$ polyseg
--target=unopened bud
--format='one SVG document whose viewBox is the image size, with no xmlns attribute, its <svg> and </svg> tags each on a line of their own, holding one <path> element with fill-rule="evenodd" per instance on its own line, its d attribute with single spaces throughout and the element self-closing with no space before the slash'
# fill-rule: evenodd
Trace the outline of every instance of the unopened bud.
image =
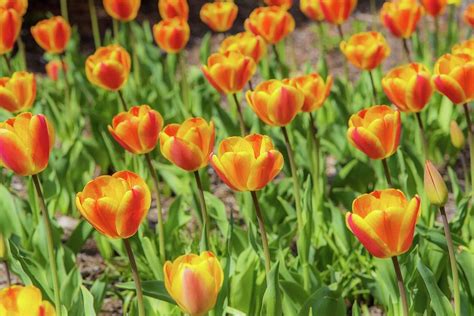
<svg viewBox="0 0 474 316">
<path fill-rule="evenodd" d="M 465 143 L 465 138 L 463 133 L 456 121 L 452 120 L 450 126 L 450 135 L 451 141 L 454 147 L 458 149 L 462 149 L 464 147 Z"/>
<path fill-rule="evenodd" d="M 443 206 L 447 203 L 448 193 L 447 187 L 441 175 L 431 161 L 426 160 L 425 164 L 424 177 L 424 185 L 425 191 L 431 204 L 438 206 Z"/>
</svg>

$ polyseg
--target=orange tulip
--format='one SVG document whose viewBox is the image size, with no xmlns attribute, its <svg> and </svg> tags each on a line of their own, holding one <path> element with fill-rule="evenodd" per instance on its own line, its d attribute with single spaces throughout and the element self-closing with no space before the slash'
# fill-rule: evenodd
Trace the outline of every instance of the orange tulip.
<svg viewBox="0 0 474 316">
<path fill-rule="evenodd" d="M 277 80 L 269 80 L 259 84 L 253 91 L 247 91 L 246 96 L 248 104 L 261 120 L 267 124 L 273 126 L 284 126 L 290 123 L 301 110 L 305 101 L 305 97 L 302 92 L 285 81 Z"/>
<path fill-rule="evenodd" d="M 376 105 L 358 112 L 350 117 L 349 122 L 349 128 L 347 132 L 347 136 L 351 144 L 359 150 L 363 152 L 372 159 L 383 159 L 388 157 L 395 153 L 399 145 L 401 129 L 400 111 L 396 111 L 385 105 Z"/>
<path fill-rule="evenodd" d="M 99 48 L 95 53 L 87 58 L 85 65 L 86 74 L 89 81 L 95 85 L 108 90 L 116 91 L 122 88 L 128 79 L 131 67 L 131 60 L 130 56 L 126 50 L 120 46 L 115 44 Z"/>
<path fill-rule="evenodd" d="M 245 21 L 245 29 L 255 34 L 263 37 L 269 44 L 275 44 L 284 38 L 294 30 L 295 26 L 294 18 L 287 11 L 275 6 L 270 7 L 262 7 L 255 9 Z"/>
<path fill-rule="evenodd" d="M 447 0 L 421 0 L 422 4 L 426 12 L 430 15 L 434 17 L 441 15 L 444 11 L 447 5 Z"/>
<path fill-rule="evenodd" d="M 153 32 L 155 41 L 160 48 L 168 53 L 177 53 L 183 49 L 188 42 L 190 35 L 190 29 L 187 21 L 180 18 L 173 18 L 171 19 L 163 20 L 153 26 Z"/>
<path fill-rule="evenodd" d="M 363 32 L 352 35 L 348 41 L 342 41 L 340 44 L 340 49 L 349 61 L 357 68 L 369 71 L 379 66 L 384 59 L 390 55 L 390 48 L 382 34 L 378 32 Z"/>
<path fill-rule="evenodd" d="M 36 115 L 26 112 L 20 114 L 1 123 L 0 124 L 0 165 L 11 170 L 18 175 L 23 176 L 27 176 L 37 174 L 44 170 L 47 167 L 50 153 L 54 145 L 54 130 L 45 116 L 41 114 Z"/>
<path fill-rule="evenodd" d="M 257 64 L 266 53 L 267 51 L 266 41 L 260 36 L 249 32 L 242 32 L 234 35 L 229 36 L 223 40 L 220 46 L 219 51 L 220 53 L 224 53 L 228 51 L 233 51 L 238 52 L 246 56 L 251 57 Z"/>
<path fill-rule="evenodd" d="M 245 56 L 238 52 L 230 51 L 222 53 L 216 53 L 211 55 L 208 59 L 207 65 L 200 66 L 206 78 L 213 87 L 221 93 L 229 94 L 241 91 L 256 71 L 256 65 L 253 59 L 250 57 Z"/>
<path fill-rule="evenodd" d="M 40 290 L 32 285 L 26 286 L 13 285 L 13 286 L 5 288 L 0 290 L 0 315 L 5 316 L 55 316 L 56 314 L 54 307 L 49 302 L 42 299 L 42 295 Z"/>
<path fill-rule="evenodd" d="M 204 315 L 213 308 L 216 303 L 217 297 L 222 286 L 224 279 L 223 271 L 219 261 L 212 252 L 206 251 L 199 255 L 193 254 L 184 255 L 179 257 L 172 262 L 168 260 L 163 267 L 165 287 L 170 295 L 176 302 L 183 312 L 192 316 L 199 316 Z"/>
<path fill-rule="evenodd" d="M 126 22 L 127 21 L 131 21 L 135 19 L 137 15 L 139 8 L 140 8 L 141 0 L 103 0 L 103 5 L 108 15 L 114 19 Z"/>
<path fill-rule="evenodd" d="M 420 112 L 426 105 L 429 101 L 433 93 L 434 89 L 431 80 L 431 75 L 428 69 L 421 64 L 415 63 L 410 63 L 412 64 L 402 65 L 391 70 L 382 78 L 382 86 L 385 93 L 391 102 L 402 112 Z"/>
<path fill-rule="evenodd" d="M 300 0 L 300 9 L 303 13 L 307 17 L 312 20 L 318 21 L 322 21 L 324 18 L 324 14 L 323 14 L 319 0 Z"/>
<path fill-rule="evenodd" d="M 323 14 L 326 21 L 330 23 L 339 25 L 345 22 L 349 17 L 357 5 L 357 0 L 318 0 Z"/>
<path fill-rule="evenodd" d="M 471 39 L 464 41 L 457 44 L 453 46 L 452 51 L 453 54 L 467 54 L 473 57 L 474 57 L 474 39 Z"/>
<path fill-rule="evenodd" d="M 211 29 L 216 32 L 225 32 L 229 30 L 232 26 L 237 16 L 238 8 L 236 4 L 232 2 L 214 2 L 212 3 L 207 3 L 203 5 L 200 11 L 200 17 L 202 21 Z"/>
<path fill-rule="evenodd" d="M 374 256 L 380 258 L 387 258 L 397 256 L 408 251 L 412 245 L 416 223 L 420 212 L 420 198 L 416 195 L 409 201 L 401 191 L 393 189 L 386 189 L 359 196 L 353 201 L 352 212 L 346 213 L 346 222 L 347 226 L 368 251 Z"/>
<path fill-rule="evenodd" d="M 146 183 L 141 177 L 134 173 L 129 171 L 121 171 L 115 173 L 111 176 L 107 175 L 100 176 L 88 182 L 82 192 L 77 193 L 75 201 L 78 209 L 83 217 L 97 230 L 104 235 L 111 238 L 121 238 L 125 239 L 131 237 L 137 232 L 142 221 L 146 216 L 150 207 L 151 201 L 151 196 L 150 191 Z"/>
<path fill-rule="evenodd" d="M 57 81 L 60 73 L 64 73 L 63 74 L 67 71 L 67 64 L 59 60 L 51 60 L 46 66 L 46 72 L 49 78 L 55 81 Z"/>
<path fill-rule="evenodd" d="M 219 146 L 218 154 L 212 156 L 210 163 L 222 181 L 235 191 L 256 191 L 261 189 L 276 177 L 281 170 L 284 162 L 282 154 L 275 149 L 270 137 L 258 134 L 254 134 L 244 137 L 229 137 L 223 140 Z"/>
<path fill-rule="evenodd" d="M 195 171 L 208 165 L 209 157 L 214 147 L 215 135 L 214 122 L 207 123 L 203 118 L 190 118 L 181 124 L 168 124 L 159 135 L 160 141 L 160 148 L 164 157 L 177 166 L 187 171 Z"/>
<path fill-rule="evenodd" d="M 264 3 L 268 6 L 277 6 L 285 10 L 288 10 L 292 5 L 292 0 L 264 0 Z"/>
<path fill-rule="evenodd" d="M 14 9 L 20 16 L 24 16 L 27 10 L 28 4 L 28 0 L 0 0 L 0 7 L 8 9 Z"/>
<path fill-rule="evenodd" d="M 0 7 L 0 54 L 4 54 L 10 52 L 13 48 L 21 29 L 22 19 L 20 15 L 13 9 L 7 9 Z"/>
<path fill-rule="evenodd" d="M 117 142 L 126 150 L 135 154 L 143 154 L 152 151 L 155 147 L 158 141 L 158 137 L 163 125 L 163 119 L 160 113 L 152 109 L 147 105 L 133 106 L 129 111 L 117 114 L 113 119 L 112 126 L 108 125 L 108 130 Z"/>
<path fill-rule="evenodd" d="M 41 21 L 31 28 L 31 32 L 35 40 L 40 47 L 49 53 L 53 53 L 60 54 L 65 50 L 70 38 L 71 32 L 71 28 L 67 21 L 60 16 L 56 16 Z"/>
<path fill-rule="evenodd" d="M 474 28 L 474 3 L 470 3 L 466 8 L 463 14 L 464 21 L 473 28 Z"/>
<path fill-rule="evenodd" d="M 463 54 L 445 54 L 439 58 L 434 67 L 434 74 L 433 79 L 436 89 L 442 94 L 449 98 L 454 104 L 461 104 L 468 103 L 474 100 L 474 56 Z"/>
<path fill-rule="evenodd" d="M 31 108 L 34 102 L 36 95 L 36 82 L 34 74 L 22 71 L 16 72 L 10 77 L 6 77 L 0 78 L 0 107 L 12 113 L 27 110 Z"/>
<path fill-rule="evenodd" d="M 165 20 L 177 17 L 186 20 L 188 20 L 189 11 L 189 7 L 187 1 L 188 0 L 159 0 L 158 5 L 159 11 L 161 18 Z"/>
<path fill-rule="evenodd" d="M 304 102 L 301 111 L 306 112 L 311 112 L 321 108 L 324 102 L 329 95 L 333 82 L 333 78 L 330 74 L 327 78 L 325 83 L 323 79 L 318 73 L 316 73 L 300 76 L 284 82 L 289 82 L 289 84 L 298 89 L 304 96 Z"/>
<path fill-rule="evenodd" d="M 393 0 L 390 2 L 385 2 L 380 12 L 381 20 L 383 24 L 387 27 L 394 36 L 404 38 L 409 38 L 416 28 L 417 24 L 423 13 L 423 8 L 414 0 Z"/>
</svg>

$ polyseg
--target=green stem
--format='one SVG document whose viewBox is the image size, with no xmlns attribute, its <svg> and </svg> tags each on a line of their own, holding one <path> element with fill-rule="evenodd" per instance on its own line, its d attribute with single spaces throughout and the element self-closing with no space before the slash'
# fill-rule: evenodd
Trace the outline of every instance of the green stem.
<svg viewBox="0 0 474 316">
<path fill-rule="evenodd" d="M 60 0 L 60 8 L 62 17 L 69 23 L 68 8 L 67 4 L 67 0 Z"/>
<path fill-rule="evenodd" d="M 409 48 L 407 39 L 404 38 L 402 39 L 404 51 L 407 59 L 407 61 L 411 63 L 412 61 L 411 53 Z"/>
<path fill-rule="evenodd" d="M 129 258 L 131 268 L 136 290 L 137 295 L 138 311 L 139 316 L 145 316 L 145 309 L 143 300 L 143 296 L 140 277 L 138 271 L 137 265 L 135 259 L 130 243 L 128 239 L 123 239 L 126 251 Z"/>
<path fill-rule="evenodd" d="M 267 276 L 270 271 L 271 265 L 271 257 L 269 248 L 267 235 L 264 224 L 264 220 L 260 207 L 258 200 L 257 194 L 255 191 L 251 191 L 251 194 L 254 205 L 258 223 L 261 236 L 262 240 L 262 244 L 264 252 L 265 260 L 265 268 Z"/>
<path fill-rule="evenodd" d="M 13 70 L 10 59 L 8 55 L 9 54 L 3 54 L 3 57 L 7 66 L 7 69 L 9 73 L 9 75 L 12 75 L 13 74 Z"/>
<path fill-rule="evenodd" d="M 155 195 L 157 211 L 158 223 L 158 230 L 159 246 L 160 258 L 163 263 L 166 260 L 165 243 L 164 227 L 163 220 L 163 214 L 162 216 L 163 211 L 162 207 L 161 200 L 158 175 L 153 165 L 150 153 L 146 153 L 145 156 L 149 171 L 152 178 L 155 189 Z"/>
<path fill-rule="evenodd" d="M 314 146 L 314 151 L 312 155 L 313 157 L 314 162 L 313 181 L 313 188 L 314 186 L 315 195 L 319 205 L 319 198 L 320 190 L 319 186 L 320 172 L 320 147 L 319 140 L 317 135 L 318 131 L 314 121 L 314 119 L 311 112 L 309 112 L 310 124 L 310 131 L 312 142 Z"/>
<path fill-rule="evenodd" d="M 287 67 L 283 62 L 276 46 L 276 44 L 273 44 L 272 47 L 273 52 L 278 65 L 280 70 L 280 74 L 282 78 L 287 77 L 288 75 L 287 71 Z"/>
<path fill-rule="evenodd" d="M 93 36 L 95 47 L 97 50 L 101 45 L 101 41 L 100 32 L 99 28 L 97 15 L 94 0 L 88 0 L 89 10 L 91 22 L 91 24 Z"/>
<path fill-rule="evenodd" d="M 10 287 L 11 287 L 12 283 L 11 280 L 11 274 L 9 268 L 8 262 L 6 260 L 4 261 L 3 262 L 5 269 L 6 276 L 7 280 L 7 286 Z"/>
<path fill-rule="evenodd" d="M 376 0 L 370 0 L 370 10 L 372 19 L 371 23 L 371 27 L 372 31 L 375 31 L 376 29 L 377 18 L 378 18 L 376 6 Z"/>
<path fill-rule="evenodd" d="M 115 44 L 120 44 L 119 37 L 119 25 L 117 20 L 113 19 L 112 20 L 112 24 L 113 28 L 114 38 Z"/>
<path fill-rule="evenodd" d="M 192 115 L 192 105 L 191 105 L 189 93 L 190 93 L 189 83 L 187 79 L 187 66 L 186 61 L 185 54 L 186 53 L 182 52 L 177 56 L 179 60 L 178 60 L 180 76 L 181 81 L 182 93 L 182 98 L 184 106 L 186 110 L 186 115 Z"/>
<path fill-rule="evenodd" d="M 397 279 L 398 286 L 403 308 L 404 316 L 409 316 L 409 311 L 408 307 L 407 296 L 404 284 L 403 278 L 398 260 L 396 256 L 395 255 L 392 259 Z"/>
<path fill-rule="evenodd" d="M 382 161 L 384 171 L 387 182 L 390 187 L 393 187 L 393 185 L 391 177 L 390 170 L 388 165 L 387 160 L 385 157 Z"/>
<path fill-rule="evenodd" d="M 21 37 L 21 35 L 19 35 L 17 39 L 18 50 L 19 52 L 21 62 L 21 66 L 23 70 L 27 70 L 27 66 L 25 50 L 25 45 Z"/>
<path fill-rule="evenodd" d="M 377 100 L 377 92 L 374 79 L 373 76 L 372 71 L 368 71 L 371 83 L 373 95 L 374 102 L 376 105 L 378 101 Z"/>
<path fill-rule="evenodd" d="M 474 139 L 472 127 L 472 124 L 469 111 L 468 105 L 466 102 L 463 106 L 467 123 L 468 131 L 468 140 L 469 144 L 470 160 L 470 164 L 471 182 L 470 180 L 471 186 L 471 200 L 474 195 Z"/>
<path fill-rule="evenodd" d="M 459 153 L 461 164 L 463 171 L 464 178 L 465 184 L 464 189 L 465 193 L 468 193 L 470 190 L 470 183 L 469 174 L 466 161 L 464 157 L 463 153 Z"/>
<path fill-rule="evenodd" d="M 440 211 L 442 218 L 444 229 L 445 236 L 446 238 L 449 256 L 452 273 L 453 281 L 453 288 L 455 311 L 455 316 L 461 316 L 461 303 L 460 298 L 459 279 L 456 261 L 455 257 L 453 241 L 452 238 L 446 213 L 444 206 L 440 206 Z"/>
<path fill-rule="evenodd" d="M 438 56 L 439 46 L 439 42 L 438 37 L 440 33 L 439 32 L 439 20 L 437 16 L 435 17 L 434 18 L 434 35 L 433 33 L 434 42 L 433 40 L 434 56 L 436 57 Z"/>
<path fill-rule="evenodd" d="M 124 111 L 128 111 L 128 107 L 122 92 L 123 91 L 119 90 L 117 92 L 119 96 L 119 98 L 120 100 Z"/>
<path fill-rule="evenodd" d="M 325 35 L 322 22 L 321 21 L 317 21 L 316 23 L 317 27 L 318 39 L 317 39 L 319 43 L 319 58 L 323 60 L 323 64 L 326 65 L 327 65 L 325 49 Z"/>
<path fill-rule="evenodd" d="M 37 195 L 42 216 L 44 223 L 46 235 L 47 243 L 47 248 L 50 266 L 53 281 L 54 297 L 56 313 L 59 316 L 61 316 L 61 307 L 60 290 L 58 273 L 57 268 L 56 257 L 54 251 L 54 245 L 52 233 L 51 224 L 48 212 L 45 202 L 44 197 L 42 192 L 40 180 L 36 173 L 32 178 Z"/>
<path fill-rule="evenodd" d="M 348 83 L 350 78 L 349 77 L 349 67 L 347 58 L 344 58 L 344 70 L 346 82 Z M 340 39 L 340 42 L 344 41 L 344 35 L 342 27 L 340 24 L 337 24 L 337 28 Z"/>
<path fill-rule="evenodd" d="M 422 120 L 420 112 L 416 112 L 415 114 L 417 122 L 419 127 L 420 135 L 422 143 L 424 156 L 425 160 L 429 158 L 428 143 L 425 135 L 425 131 Z"/>
<path fill-rule="evenodd" d="M 60 61 L 62 65 L 61 64 L 61 69 L 65 86 L 64 85 L 65 91 L 65 104 L 67 107 L 70 103 L 69 97 L 70 95 L 70 87 L 67 76 L 66 65 L 65 54 L 63 55 L 59 55 Z"/>
<path fill-rule="evenodd" d="M 237 93 L 234 93 L 232 94 L 239 118 L 240 128 L 241 132 L 241 136 L 243 137 L 248 134 L 247 128 L 246 128 L 244 119 L 243 114 L 240 103 L 236 94 Z"/>
<path fill-rule="evenodd" d="M 207 210 L 207 206 L 205 201 L 204 192 L 202 184 L 198 170 L 194 171 L 195 180 L 197 185 L 198 190 L 198 194 L 200 203 L 201 213 L 203 224 L 205 231 L 205 245 L 208 250 L 209 248 L 209 227 L 210 223 L 208 214 Z"/>
</svg>

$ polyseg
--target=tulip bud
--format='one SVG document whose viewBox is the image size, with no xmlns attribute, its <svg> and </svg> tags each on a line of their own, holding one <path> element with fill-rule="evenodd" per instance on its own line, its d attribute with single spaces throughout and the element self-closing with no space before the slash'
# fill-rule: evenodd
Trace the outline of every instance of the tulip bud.
<svg viewBox="0 0 474 316">
<path fill-rule="evenodd" d="M 237 16 L 238 8 L 236 4 L 232 2 L 209 2 L 204 4 L 200 11 L 200 17 L 203 22 L 211 29 L 216 32 L 225 32 L 229 30 L 232 26 Z"/>
<path fill-rule="evenodd" d="M 0 0 L 0 7 L 3 8 L 10 9 L 14 9 L 20 16 L 24 16 L 26 12 L 28 5 L 28 0 Z"/>
<path fill-rule="evenodd" d="M 316 21 L 321 21 L 324 19 L 324 15 L 321 8 L 320 4 L 318 0 L 315 1 L 311 0 L 300 0 L 300 9 L 303 13 L 306 16 L 310 19 Z"/>
<path fill-rule="evenodd" d="M 456 121 L 452 120 L 450 126 L 450 134 L 451 142 L 454 147 L 458 149 L 462 149 L 464 147 L 465 143 L 465 138 L 463 133 Z"/>
<path fill-rule="evenodd" d="M 355 8 L 357 4 L 357 0 L 318 0 L 325 19 L 326 21 L 330 23 L 339 25 L 346 21 Z"/>
<path fill-rule="evenodd" d="M 461 42 L 457 44 L 452 47 L 452 53 L 456 55 L 459 54 L 465 54 L 470 55 L 474 57 L 474 38 L 472 38 Z"/>
<path fill-rule="evenodd" d="M 46 66 L 46 72 L 49 78 L 54 81 L 57 81 L 60 73 L 64 73 L 63 74 L 67 71 L 67 64 L 59 60 L 51 60 Z"/>
<path fill-rule="evenodd" d="M 135 19 L 139 10 L 141 1 L 139 0 L 103 0 L 103 3 L 106 13 L 114 19 L 126 22 L 131 21 Z"/>
<path fill-rule="evenodd" d="M 47 301 L 42 299 L 42 295 L 40 290 L 32 285 L 26 286 L 14 285 L 0 290 L 0 315 L 11 316 L 55 316 L 56 314 L 54 307 Z"/>
<path fill-rule="evenodd" d="M 472 27 L 470 28 L 474 28 L 474 3 L 470 3 L 466 8 L 463 14 L 464 21 L 469 25 Z"/>
<path fill-rule="evenodd" d="M 277 6 L 281 8 L 282 9 L 287 10 L 291 8 L 292 4 L 292 0 L 264 0 L 265 4 L 268 6 Z"/>
<path fill-rule="evenodd" d="M 20 15 L 13 9 L 6 9 L 0 6 L 0 55 L 10 52 L 13 48 L 21 29 L 22 19 Z"/>
<path fill-rule="evenodd" d="M 325 101 L 329 95 L 333 82 L 333 78 L 330 74 L 325 81 L 318 73 L 313 73 L 311 74 L 305 75 L 290 79 L 291 80 L 284 80 L 284 82 L 289 82 L 292 86 L 296 88 L 303 93 L 304 97 L 304 103 L 301 111 L 306 112 L 311 112 L 315 110 L 320 109 Z"/>
<path fill-rule="evenodd" d="M 251 57 L 257 64 L 262 57 L 266 54 L 267 48 L 265 40 L 261 36 L 252 34 L 251 32 L 242 32 L 234 35 L 229 36 L 224 39 L 221 44 L 219 49 L 219 53 L 224 53 L 230 51 L 238 52 L 246 56 Z"/>
<path fill-rule="evenodd" d="M 159 12 L 162 19 L 164 20 L 178 17 L 188 21 L 189 10 L 189 6 L 186 0 L 159 0 L 158 3 Z"/>
<path fill-rule="evenodd" d="M 430 160 L 426 160 L 425 164 L 424 177 L 424 185 L 425 191 L 431 204 L 438 206 L 443 206 L 447 203 L 448 193 L 447 187 L 442 177 L 436 168 Z"/>
<path fill-rule="evenodd" d="M 418 23 L 423 13 L 423 8 L 418 4 L 416 0 L 393 0 L 384 3 L 380 12 L 380 15 L 382 22 L 394 36 L 402 38 L 409 38 L 415 30 Z"/>
<path fill-rule="evenodd" d="M 252 11 L 249 17 L 245 21 L 244 25 L 246 30 L 263 37 L 268 43 L 273 44 L 277 43 L 293 31 L 295 27 L 295 21 L 291 14 L 287 12 L 287 11 L 275 6 L 269 7 L 260 7 Z"/>
<path fill-rule="evenodd" d="M 173 18 L 171 19 L 163 20 L 153 26 L 153 33 L 155 41 L 161 49 L 169 53 L 177 53 L 183 49 L 188 42 L 190 34 L 190 29 L 188 24 L 186 20 L 179 18 Z"/>
<path fill-rule="evenodd" d="M 0 261 L 3 261 L 7 259 L 7 254 L 6 241 L 2 233 L 0 233 Z"/>
<path fill-rule="evenodd" d="M 360 69 L 367 70 L 371 70 L 379 66 L 384 59 L 390 55 L 390 48 L 382 34 L 378 32 L 363 32 L 352 35 L 348 41 L 342 41 L 340 44 L 340 49 L 351 64 Z"/>
<path fill-rule="evenodd" d="M 6 77 L 0 78 L 0 107 L 8 111 L 13 113 L 27 110 L 31 108 L 36 98 L 36 82 L 34 74 L 21 71 L 14 73 L 10 78 Z"/>
<path fill-rule="evenodd" d="M 69 24 L 63 17 L 59 16 L 55 16 L 48 19 L 43 20 L 39 22 L 31 28 L 31 32 L 35 40 L 39 46 L 47 52 L 50 53 L 60 54 L 64 51 L 69 41 L 71 34 L 71 28 Z"/>
<path fill-rule="evenodd" d="M 444 10 L 447 5 L 447 0 L 422 0 L 421 2 L 426 12 L 430 15 L 434 17 L 441 15 L 444 11 Z"/>
</svg>

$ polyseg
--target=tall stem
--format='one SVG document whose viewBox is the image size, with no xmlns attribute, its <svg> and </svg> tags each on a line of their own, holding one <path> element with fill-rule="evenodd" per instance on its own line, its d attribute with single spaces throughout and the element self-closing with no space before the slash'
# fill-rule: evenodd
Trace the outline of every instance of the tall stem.
<svg viewBox="0 0 474 316">
<path fill-rule="evenodd" d="M 150 153 L 146 153 L 145 156 L 151 177 L 152 177 L 155 189 L 155 195 L 157 211 L 158 223 L 158 232 L 159 244 L 160 248 L 159 250 L 160 254 L 160 258 L 163 263 L 166 259 L 164 230 L 163 217 L 163 211 L 162 207 L 161 200 L 158 175 L 153 165 Z"/>
<path fill-rule="evenodd" d="M 20 34 L 17 39 L 18 50 L 19 52 L 21 63 L 21 69 L 26 71 L 27 70 L 27 66 L 25 49 L 25 45 L 21 37 L 21 34 Z"/>
<path fill-rule="evenodd" d="M 53 281 L 54 297 L 56 313 L 59 316 L 61 316 L 61 307 L 60 290 L 58 273 L 57 268 L 56 257 L 54 251 L 54 245 L 51 226 L 49 215 L 47 209 L 41 187 L 40 179 L 36 173 L 32 178 L 37 195 L 46 233 L 47 244 L 47 248 L 50 266 Z"/>
<path fill-rule="evenodd" d="M 459 279 L 457 267 L 454 250 L 454 247 L 451 234 L 447 217 L 444 206 L 440 206 L 440 211 L 442 218 L 447 245 L 452 273 L 453 281 L 453 288 L 455 311 L 455 315 L 460 316 L 461 314 L 460 292 L 459 287 Z"/>
<path fill-rule="evenodd" d="M 128 107 L 122 92 L 123 91 L 119 90 L 117 92 L 119 96 L 119 98 L 121 102 L 122 106 L 124 110 L 124 111 L 128 111 Z"/>
<path fill-rule="evenodd" d="M 187 78 L 187 68 L 185 54 L 186 53 L 182 52 L 178 55 L 178 62 L 179 66 L 182 91 L 182 98 L 184 106 L 188 116 L 190 112 L 191 114 L 189 115 L 192 115 L 192 108 L 189 95 L 190 90 L 189 88 L 189 84 Z"/>
<path fill-rule="evenodd" d="M 232 94 L 234 102 L 236 106 L 237 111 L 239 118 L 240 128 L 241 132 L 241 136 L 243 137 L 248 134 L 247 128 L 246 128 L 244 119 L 243 114 L 240 103 L 236 94 L 237 93 L 234 93 Z"/>
<path fill-rule="evenodd" d="M 251 80 L 249 80 L 248 85 L 249 90 L 252 91 L 254 90 L 254 88 Z"/>
<path fill-rule="evenodd" d="M 262 240 L 262 244 L 264 252 L 265 260 L 265 269 L 267 274 L 267 276 L 270 271 L 271 265 L 271 259 L 267 235 L 264 224 L 264 220 L 260 207 L 258 200 L 257 194 L 255 191 L 251 191 L 251 194 L 255 209 L 258 223 L 261 236 Z"/>
<path fill-rule="evenodd" d="M 470 190 L 470 183 L 469 174 L 466 161 L 462 153 L 459 154 L 460 158 L 461 164 L 463 171 L 464 178 L 465 184 L 464 189 L 465 193 L 468 193 Z"/>
<path fill-rule="evenodd" d="M 427 159 L 429 158 L 428 153 L 428 143 L 425 134 L 425 132 L 420 112 L 415 113 L 420 132 L 420 136 L 422 141 L 423 150 L 425 159 Z"/>
<path fill-rule="evenodd" d="M 317 39 L 319 43 L 319 53 L 320 59 L 322 59 L 324 64 L 327 65 L 325 49 L 325 35 L 322 22 L 321 21 L 317 21 L 316 23 L 317 27 L 318 39 Z"/>
<path fill-rule="evenodd" d="M 393 187 L 390 171 L 386 158 L 385 157 L 382 161 L 384 171 L 387 182 L 390 187 Z"/>
<path fill-rule="evenodd" d="M 349 81 L 349 69 L 348 62 L 347 58 L 344 58 L 344 68 L 345 78 L 348 83 Z M 340 38 L 340 42 L 344 41 L 344 35 L 342 27 L 339 23 L 337 26 L 338 33 Z"/>
<path fill-rule="evenodd" d="M 312 155 L 314 158 L 313 184 L 313 185 L 316 197 L 318 200 L 318 204 L 319 202 L 319 198 L 320 190 L 319 186 L 320 170 L 320 147 L 319 140 L 317 134 L 317 128 L 315 124 L 313 116 L 311 112 L 309 112 L 310 124 L 310 129 L 311 139 L 314 146 L 314 153 L 313 151 Z"/>
<path fill-rule="evenodd" d="M 93 36 L 95 47 L 97 50 L 101 45 L 101 40 L 99 27 L 97 15 L 94 0 L 88 0 L 89 10 L 91 22 L 91 24 Z"/>
<path fill-rule="evenodd" d="M 137 265 L 135 259 L 130 243 L 128 239 L 123 239 L 126 251 L 129 258 L 130 264 L 135 285 L 136 288 L 138 307 L 139 316 L 145 316 L 145 309 L 143 300 L 143 296 L 140 277 L 139 276 Z"/>
<path fill-rule="evenodd" d="M 402 40 L 403 44 L 403 46 L 407 60 L 409 61 L 407 62 L 412 62 L 412 59 L 407 39 L 403 38 Z"/>
<path fill-rule="evenodd" d="M 205 200 L 204 196 L 204 192 L 202 184 L 199 173 L 198 171 L 194 171 L 195 180 L 198 188 L 198 193 L 200 204 L 202 218 L 204 229 L 205 227 L 205 245 L 208 250 L 209 248 L 209 227 L 210 223 Z"/>
<path fill-rule="evenodd" d="M 7 286 L 10 287 L 11 287 L 12 283 L 11 280 L 11 276 L 8 263 L 6 260 L 4 261 L 3 262 L 5 268 L 5 272 L 7 280 Z"/>
<path fill-rule="evenodd" d="M 472 122 L 470 116 L 468 105 L 466 102 L 463 106 L 465 113 L 467 123 L 468 131 L 469 150 L 470 154 L 470 159 L 471 187 L 471 200 L 473 196 L 474 198 L 474 140 Z"/>
<path fill-rule="evenodd" d="M 376 5 L 376 0 L 370 0 L 370 10 L 372 19 L 371 24 L 371 28 L 374 32 L 376 29 L 376 25 L 378 16 L 376 10 L 377 10 Z"/>
<path fill-rule="evenodd" d="M 67 4 L 67 0 L 60 0 L 60 8 L 62 17 L 69 23 L 68 9 Z"/>
<path fill-rule="evenodd" d="M 392 257 L 392 260 L 397 278 L 397 280 L 398 286 L 403 308 L 404 316 L 409 316 L 409 312 L 407 298 L 406 292 L 404 284 L 403 278 L 398 260 L 396 256 Z"/>
<path fill-rule="evenodd" d="M 64 85 L 65 91 L 65 104 L 67 107 L 70 103 L 70 98 L 69 100 L 70 92 L 70 86 L 68 81 L 66 69 L 67 65 L 65 59 L 65 54 L 63 55 L 59 55 L 60 61 L 62 65 L 61 69 L 65 86 Z"/>
<path fill-rule="evenodd" d="M 9 54 L 3 54 L 3 57 L 7 66 L 7 69 L 9 73 L 9 75 L 12 75 L 13 74 L 13 70 L 10 59 L 8 55 Z"/>
<path fill-rule="evenodd" d="M 372 71 L 368 70 L 370 71 L 368 71 L 371 83 L 373 95 L 375 105 L 376 103 L 377 105 L 377 92 L 374 79 L 373 76 Z"/>
<path fill-rule="evenodd" d="M 436 57 L 438 56 L 439 46 L 439 38 L 438 40 L 439 32 L 439 20 L 437 15 L 435 18 L 434 16 L 434 25 L 435 27 L 433 37 L 434 41 L 433 44 L 434 52 L 434 56 Z M 448 27 L 449 29 L 449 26 Z"/>
<path fill-rule="evenodd" d="M 114 38 L 115 44 L 120 44 L 119 37 L 119 24 L 117 20 L 113 19 L 112 18 L 112 23 Z"/>
<path fill-rule="evenodd" d="M 282 77 L 287 77 L 288 75 L 286 68 L 287 70 L 287 68 L 282 59 L 281 58 L 281 57 L 276 46 L 276 44 L 272 44 L 272 49 L 278 64 L 280 69 L 280 73 Z"/>
</svg>

